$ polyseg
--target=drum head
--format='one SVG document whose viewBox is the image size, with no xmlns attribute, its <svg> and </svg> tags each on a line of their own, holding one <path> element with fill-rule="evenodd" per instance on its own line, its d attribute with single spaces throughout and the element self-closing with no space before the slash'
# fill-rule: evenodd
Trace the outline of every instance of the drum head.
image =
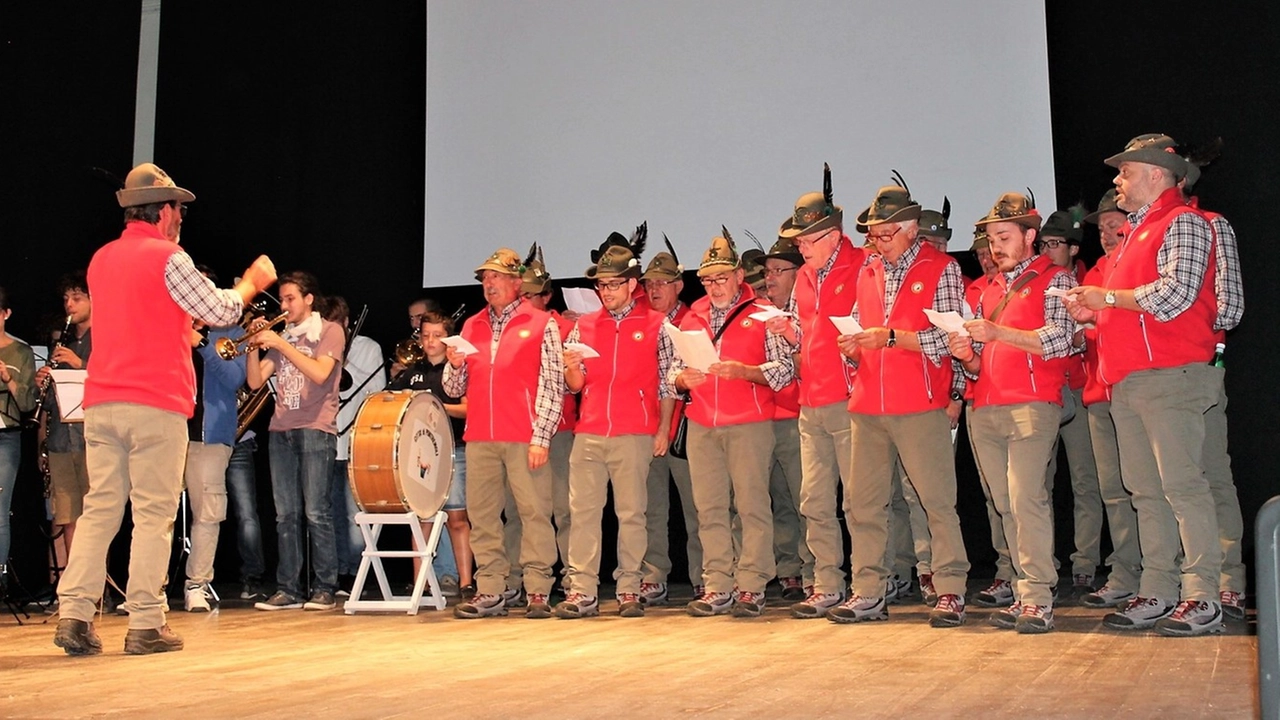
<svg viewBox="0 0 1280 720">
<path fill-rule="evenodd" d="M 403 497 L 413 511 L 423 518 L 429 518 L 443 507 L 447 499 L 452 480 L 454 443 L 451 424 L 443 405 L 436 396 L 426 391 L 414 395 L 403 415 L 399 428 L 396 450 L 396 477 Z"/>
</svg>

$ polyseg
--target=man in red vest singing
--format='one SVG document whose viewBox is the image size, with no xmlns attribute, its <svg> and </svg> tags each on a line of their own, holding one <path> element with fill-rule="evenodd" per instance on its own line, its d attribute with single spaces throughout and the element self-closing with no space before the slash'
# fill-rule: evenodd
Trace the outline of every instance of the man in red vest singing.
<svg viewBox="0 0 1280 720">
<path fill-rule="evenodd" d="M 793 214 L 782 223 L 778 236 L 792 239 L 803 259 L 794 288 L 796 322 L 771 321 L 771 331 L 779 332 L 798 356 L 799 406 L 798 424 L 802 469 L 799 509 L 805 521 L 805 540 L 813 557 L 813 583 L 805 599 L 791 606 L 791 615 L 801 619 L 819 618 L 844 599 L 845 583 L 843 534 L 837 512 L 837 483 L 843 480 L 847 496 L 852 481 L 849 419 L 847 405 L 853 375 L 836 346 L 839 333 L 829 316 L 849 316 L 854 304 L 859 272 L 866 255 L 842 231 L 843 208 L 834 205 L 829 168 L 824 165 L 824 191 L 804 194 L 795 203 Z"/>
<path fill-rule="evenodd" d="M 852 544 L 853 585 L 849 599 L 826 612 L 828 619 L 839 624 L 888 619 L 886 592 L 892 572 L 885 560 L 892 478 L 898 457 L 914 487 L 927 518 L 931 539 L 933 583 L 939 598 L 929 617 L 933 627 L 959 626 L 965 620 L 964 594 L 969 566 L 955 507 L 956 491 L 954 454 L 938 450 L 950 446 L 952 422 L 947 412 L 954 392 L 959 395 L 952 358 L 948 354 L 945 334 L 931 324 L 924 310 L 960 312 L 964 284 L 957 262 L 927 243 L 917 241 L 921 208 L 903 186 L 882 187 L 871 204 L 857 219 L 878 252 L 868 257 L 859 273 L 854 316 L 864 330 L 838 339 L 841 352 L 858 365 L 849 400 L 853 477 L 845 503 Z"/>
<path fill-rule="evenodd" d="M 765 607 L 765 586 L 775 575 L 772 519 L 769 490 L 769 468 L 773 447 L 774 393 L 786 386 L 794 376 L 792 354 L 781 336 L 768 332 L 762 322 L 749 317 L 755 310 L 755 294 L 745 282 L 740 257 L 726 229 L 705 252 L 697 273 L 708 295 L 694 303 L 680 328 L 705 332 L 716 348 L 718 360 L 698 369 L 684 359 L 676 359 L 670 375 L 677 391 L 691 393 L 687 450 L 703 548 L 705 592 L 687 606 L 692 616 L 711 616 L 731 612 L 737 617 L 757 617 Z M 736 564 L 730 522 L 731 502 L 741 518 L 742 541 Z"/>
<path fill-rule="evenodd" d="M 643 617 L 645 608 L 640 597 L 646 541 L 647 479 L 650 460 L 667 452 L 669 427 L 661 421 L 660 403 L 675 394 L 664 381 L 674 354 L 671 338 L 662 328 L 666 316 L 638 303 L 634 296 L 640 274 L 640 263 L 630 247 L 616 246 L 607 248 L 585 275 L 595 281 L 603 307 L 580 318 L 568 336 L 564 359 L 565 384 L 570 392 L 581 393 L 582 401 L 570 462 L 569 500 L 572 519 L 568 557 L 570 593 L 555 609 L 558 617 L 569 619 L 599 614 L 598 592 L 602 542 L 601 517 L 612 482 L 613 503 L 618 522 L 616 583 L 619 614 L 624 617 Z M 588 358 L 587 347 L 599 355 Z"/>
<path fill-rule="evenodd" d="M 187 421 L 194 412 L 195 380 L 191 356 L 192 318 L 215 327 L 235 324 L 245 304 L 276 280 L 275 268 L 267 256 L 259 256 L 232 290 L 221 290 L 199 272 L 178 243 L 186 207 L 196 197 L 152 163 L 142 163 L 128 174 L 124 188 L 116 193 L 127 224 L 121 236 L 95 252 L 87 273 L 94 300 L 94 348 L 84 392 L 86 456 L 90 485 L 67 566 L 58 587 L 61 615 L 53 642 L 71 655 L 98 654 L 103 648 L 92 623 L 105 581 L 107 549 L 119 528 L 127 501 L 132 503 L 133 528 L 125 608 L 130 614 L 124 645 L 125 653 L 138 654 L 182 650 L 184 641 L 166 625 L 162 592 L 170 555 L 173 521 L 177 512 L 188 442 Z"/>
<path fill-rule="evenodd" d="M 1223 374 L 1209 364 L 1214 356 L 1217 336 L 1216 262 L 1213 230 L 1200 212 L 1187 204 L 1177 183 L 1188 174 L 1188 162 L 1178 155 L 1172 137 L 1149 133 L 1133 139 L 1124 150 L 1105 161 L 1119 170 L 1114 180 L 1117 205 L 1128 214 L 1125 238 L 1109 260 L 1101 285 L 1082 286 L 1071 293 L 1070 311 L 1078 321 L 1097 324 L 1099 377 L 1113 387 L 1111 410 L 1120 450 L 1122 477 L 1138 516 L 1143 569 L 1138 596 L 1103 621 L 1110 627 L 1125 629 L 1155 628 L 1165 635 L 1195 635 L 1222 630 L 1219 584 L 1223 555 L 1211 489 L 1202 472 L 1206 412 L 1219 401 Z M 1178 555 L 1183 555 L 1179 578 Z"/>
<path fill-rule="evenodd" d="M 1074 326 L 1060 295 L 1045 295 L 1048 290 L 1064 291 L 1075 286 L 1074 278 L 1045 255 L 1035 255 L 1034 244 L 1042 220 L 1029 199 L 1018 193 L 1005 193 L 979 225 L 985 225 L 992 255 L 1000 272 L 984 288 L 976 309 L 976 319 L 965 322 L 964 333 L 952 333 L 949 338 L 951 353 L 975 381 L 969 428 L 979 470 L 1000 518 L 1005 542 L 1011 554 L 1015 580 L 1010 604 L 990 617 L 991 624 L 1023 633 L 1044 633 L 1053 629 L 1053 594 L 1058 579 L 1053 554 L 1052 502 L 1045 482 L 1045 470 L 1055 446 L 1062 410 L 1062 397 Z"/>
<path fill-rule="evenodd" d="M 465 322 L 461 335 L 477 351 L 465 353 L 450 345 L 442 385 L 450 396 L 468 398 L 468 416 L 464 435 L 467 445 L 467 511 L 472 523 L 472 545 L 477 565 L 477 594 L 470 600 L 455 607 L 455 616 L 464 619 L 503 615 L 508 613 L 503 595 L 510 564 L 504 548 L 502 513 L 509 486 L 522 522 L 521 560 L 527 597 L 526 618 L 546 618 L 552 616 L 548 598 L 557 551 L 552 523 L 552 483 L 548 464 L 550 443 L 560 420 L 564 396 L 562 340 L 554 318 L 520 299 L 524 266 L 515 251 L 502 247 L 475 270 L 488 306 Z"/>
</svg>

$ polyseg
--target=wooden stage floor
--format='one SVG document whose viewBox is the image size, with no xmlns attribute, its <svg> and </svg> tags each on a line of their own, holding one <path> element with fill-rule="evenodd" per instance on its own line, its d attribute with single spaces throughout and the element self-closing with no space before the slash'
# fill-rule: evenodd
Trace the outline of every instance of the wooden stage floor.
<svg viewBox="0 0 1280 720">
<path fill-rule="evenodd" d="M 132 658 L 121 653 L 127 618 L 109 615 L 97 624 L 106 650 L 101 656 L 71 658 L 51 644 L 56 618 L 37 616 L 21 627 L 6 613 L 0 620 L 0 718 L 276 718 L 281 716 L 550 718 L 737 717 L 766 720 L 797 717 L 944 718 L 1246 718 L 1258 715 L 1255 624 L 1229 623 L 1224 634 L 1195 638 L 1166 638 L 1147 633 L 1123 634 L 1101 628 L 1102 612 L 1074 606 L 1057 609 L 1057 630 L 1044 636 L 1022 636 L 986 625 L 987 610 L 972 608 L 966 626 L 948 630 L 928 628 L 926 608 L 917 601 L 891 607 L 890 621 L 840 627 L 825 620 L 793 621 L 775 598 L 762 619 L 691 618 L 682 611 L 690 592 L 686 584 L 672 606 L 650 610 L 645 619 L 619 619 L 612 599 L 602 603 L 602 617 L 576 621 L 524 619 L 519 609 L 506 618 L 462 622 L 447 611 L 424 610 L 418 615 L 288 611 L 260 612 L 228 601 L 213 614 L 171 613 L 170 624 L 187 642 L 182 652 Z"/>
</svg>

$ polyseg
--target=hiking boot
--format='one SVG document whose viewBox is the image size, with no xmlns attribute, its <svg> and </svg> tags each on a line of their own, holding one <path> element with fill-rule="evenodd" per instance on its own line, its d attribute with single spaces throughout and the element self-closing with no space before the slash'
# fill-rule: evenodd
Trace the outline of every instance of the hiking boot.
<svg viewBox="0 0 1280 720">
<path fill-rule="evenodd" d="M 700 617 L 705 617 L 729 613 L 733 605 L 733 598 L 730 592 L 709 592 L 705 591 L 688 605 L 687 610 L 691 616 Z"/>
<path fill-rule="evenodd" d="M 1024 604 L 1022 610 L 1015 623 L 1015 630 L 1021 634 L 1040 634 L 1048 632 L 1054 628 L 1053 611 L 1052 606 Z"/>
<path fill-rule="evenodd" d="M 985 607 L 1006 607 L 1012 604 L 1014 600 L 1012 585 L 1009 581 L 997 578 L 985 589 L 973 595 L 973 603 Z"/>
<path fill-rule="evenodd" d="M 502 594 L 505 606 L 509 608 L 522 607 L 527 604 L 524 588 L 506 588 Z"/>
<path fill-rule="evenodd" d="M 734 602 L 731 613 L 734 617 L 743 618 L 747 618 L 758 617 L 762 614 L 766 604 L 764 593 L 744 592 L 740 592 Z"/>
<path fill-rule="evenodd" d="M 272 611 L 290 609 L 298 609 L 303 607 L 304 603 L 301 598 L 294 597 L 282 590 L 278 590 L 267 600 L 255 603 L 254 607 L 259 610 L 268 611 Z"/>
<path fill-rule="evenodd" d="M 791 617 L 799 619 L 814 619 L 824 617 L 828 610 L 840 604 L 843 599 L 843 595 L 839 593 L 819 593 L 810 591 L 810 595 L 803 600 L 790 606 Z"/>
<path fill-rule="evenodd" d="M 924 573 L 919 575 L 919 582 L 921 598 L 924 604 L 931 606 L 937 605 L 939 597 L 933 583 L 932 577 L 932 573 Z"/>
<path fill-rule="evenodd" d="M 1156 621 L 1155 628 L 1160 634 L 1168 636 L 1192 636 L 1223 631 L 1223 611 L 1217 602 L 1193 601 L 1181 601 L 1170 616 Z"/>
<path fill-rule="evenodd" d="M 528 619 L 545 619 L 552 617 L 552 611 L 549 601 L 548 595 L 543 593 L 528 593 L 526 597 L 527 599 L 527 604 L 525 616 Z"/>
<path fill-rule="evenodd" d="M 461 619 L 474 619 L 493 616 L 504 616 L 508 614 L 503 595 L 483 594 L 477 594 L 469 600 L 454 607 L 454 617 Z"/>
<path fill-rule="evenodd" d="M 169 626 L 165 624 L 159 628 L 143 629 L 129 629 L 125 637 L 124 650 L 125 654 L 140 655 L 183 650 L 184 645 L 183 639 L 171 630 Z"/>
<path fill-rule="evenodd" d="M 781 597 L 784 601 L 793 602 L 802 601 L 806 598 L 806 594 L 801 577 L 786 577 L 780 579 L 779 583 L 781 587 Z"/>
<path fill-rule="evenodd" d="M 554 612 L 557 617 L 564 619 L 575 619 L 599 615 L 598 601 L 596 596 L 575 592 L 571 592 L 564 601 L 556 605 Z"/>
<path fill-rule="evenodd" d="M 887 603 L 883 597 L 877 598 L 866 598 L 855 593 L 850 596 L 848 600 L 829 609 L 826 614 L 827 619 L 833 622 L 843 624 L 870 621 L 879 621 L 888 619 Z"/>
<path fill-rule="evenodd" d="M 1021 615 L 1022 611 L 1022 604 L 1019 602 L 1014 602 L 1010 606 L 998 610 L 989 617 L 988 621 L 992 626 L 1003 629 L 1015 629 L 1017 620 Z"/>
<path fill-rule="evenodd" d="M 946 594 L 939 597 L 936 605 L 930 613 L 930 625 L 935 628 L 954 627 L 963 624 L 966 616 L 964 598 L 955 594 Z"/>
<path fill-rule="evenodd" d="M 1245 620 L 1246 614 L 1246 598 L 1245 593 L 1232 591 L 1222 591 L 1219 595 L 1219 602 L 1225 619 L 1240 621 Z"/>
<path fill-rule="evenodd" d="M 1135 596 L 1118 611 L 1107 614 L 1103 619 L 1103 625 L 1112 629 L 1125 630 L 1147 629 L 1154 627 L 1159 620 L 1169 617 L 1175 610 L 1175 604 L 1156 598 L 1146 598 L 1139 596 Z"/>
<path fill-rule="evenodd" d="M 1122 606 L 1135 597 L 1135 593 L 1131 591 L 1124 591 L 1115 588 L 1105 583 L 1102 588 L 1081 596 L 1081 602 L 1084 606 L 1092 608 L 1108 608 Z"/>
<path fill-rule="evenodd" d="M 54 645 L 63 648 L 66 654 L 75 656 L 101 654 L 102 645 L 92 623 L 68 618 L 61 618 L 58 622 L 54 638 Z"/>
<path fill-rule="evenodd" d="M 617 600 L 619 607 L 619 616 L 629 618 L 645 616 L 645 606 L 638 593 L 618 593 Z"/>
<path fill-rule="evenodd" d="M 640 587 L 639 598 L 642 604 L 649 606 L 655 606 L 666 605 L 668 598 L 668 591 L 666 583 L 657 583 L 643 582 Z"/>
</svg>

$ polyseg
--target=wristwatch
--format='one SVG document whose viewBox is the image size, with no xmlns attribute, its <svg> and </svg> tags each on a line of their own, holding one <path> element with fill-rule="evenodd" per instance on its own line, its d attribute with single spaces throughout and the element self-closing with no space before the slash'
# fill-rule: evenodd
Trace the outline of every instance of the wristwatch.
<svg viewBox="0 0 1280 720">
<path fill-rule="evenodd" d="M 964 397 L 963 394 L 953 389 L 950 393 L 950 401 L 956 402 L 963 401 Z"/>
<path fill-rule="evenodd" d="M 1104 302 L 1107 308 L 1115 308 L 1117 303 L 1117 298 L 1115 290 L 1109 290 L 1105 293 Z"/>
<path fill-rule="evenodd" d="M 891 348 L 895 347 L 896 343 L 896 337 L 894 329 L 889 329 L 888 334 L 888 338 L 886 342 L 886 348 Z"/>
</svg>

